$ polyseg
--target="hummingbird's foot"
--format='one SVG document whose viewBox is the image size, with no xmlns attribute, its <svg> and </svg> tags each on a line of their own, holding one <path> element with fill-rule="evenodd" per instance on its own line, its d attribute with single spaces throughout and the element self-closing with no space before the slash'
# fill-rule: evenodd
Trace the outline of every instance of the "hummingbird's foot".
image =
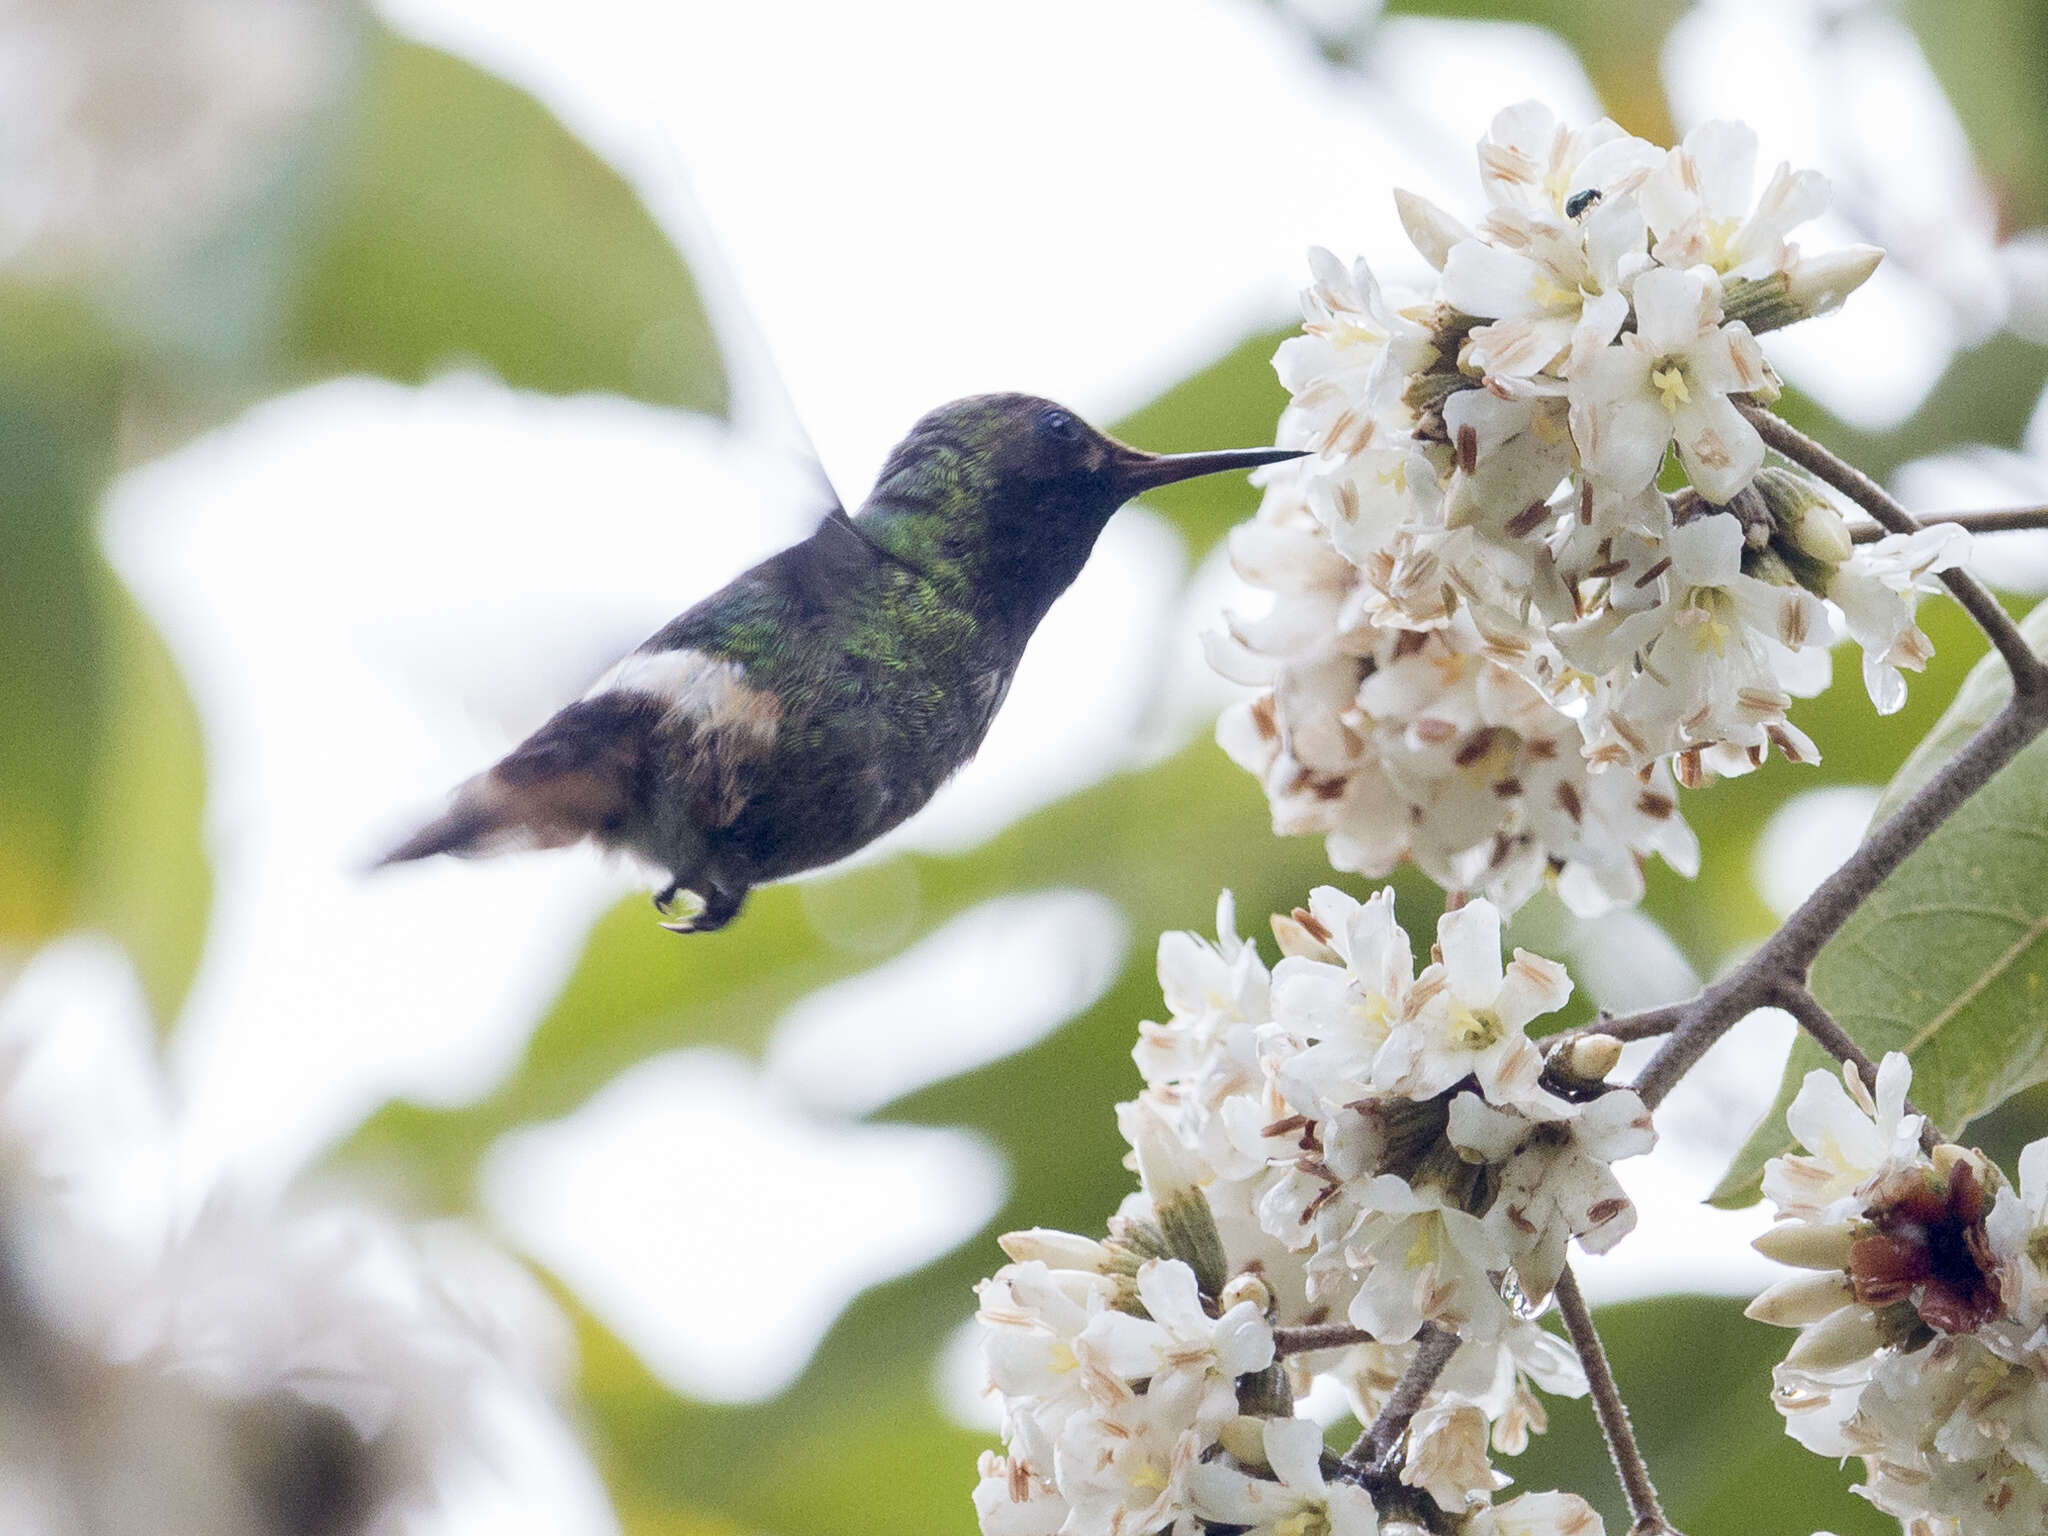
<svg viewBox="0 0 2048 1536">
<path fill-rule="evenodd" d="M 680 933 L 702 933 L 715 932 L 729 924 L 738 913 L 748 894 L 748 888 L 743 886 L 736 890 L 713 886 L 700 896 L 701 906 L 694 914 L 678 922 L 664 922 L 660 926 L 668 931 Z"/>
<path fill-rule="evenodd" d="M 680 882 L 672 879 L 665 887 L 652 895 L 652 903 L 658 913 L 665 917 L 670 915 L 673 902 L 681 890 Z"/>
</svg>

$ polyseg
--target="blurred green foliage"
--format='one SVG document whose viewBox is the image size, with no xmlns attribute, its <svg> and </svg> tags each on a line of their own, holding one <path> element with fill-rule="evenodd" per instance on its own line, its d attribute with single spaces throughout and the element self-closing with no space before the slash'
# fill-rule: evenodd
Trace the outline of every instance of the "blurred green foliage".
<svg viewBox="0 0 2048 1536">
<path fill-rule="evenodd" d="M 346 370 L 417 381 L 450 364 L 476 364 L 531 390 L 599 390 L 719 415 L 725 376 L 691 274 L 628 186 L 530 97 L 476 69 L 365 21 L 343 100 L 307 120 L 292 174 L 202 252 L 219 351 L 205 367 L 92 287 L 0 290 L 0 919 L 0 944 L 22 949 L 76 925 L 103 927 L 129 948 L 167 1025 L 199 961 L 211 885 L 202 832 L 204 757 L 197 717 L 162 643 L 101 562 L 92 521 L 108 480 L 125 461 L 172 446 L 269 392 Z M 991 896 L 1067 885 L 1101 893 L 1120 909 L 1133 941 L 1102 997 L 1030 1049 L 927 1086 L 876 1112 L 877 1121 L 970 1128 L 1002 1152 L 1012 1177 L 1004 1207 L 975 1241 L 856 1299 L 795 1384 L 768 1403 L 729 1408 L 676 1397 L 564 1289 L 582 1344 L 581 1405 L 624 1525 L 641 1536 L 969 1530 L 973 1456 L 984 1440 L 945 1418 L 930 1386 L 937 1348 L 972 1310 L 970 1284 L 999 1261 L 992 1233 L 1022 1224 L 1096 1230 L 1129 1186 L 1109 1106 L 1137 1083 L 1128 1057 L 1137 1021 L 1159 1011 L 1151 946 L 1162 929 L 1208 929 L 1219 885 L 1233 885 L 1248 930 L 1331 876 L 1314 841 L 1271 839 L 1258 787 L 1202 741 L 1037 811 L 970 852 L 918 855 L 757 894 L 745 920 L 719 939 L 677 944 L 634 899 L 599 921 L 571 978 L 502 1082 L 470 1105 L 387 1105 L 336 1156 L 426 1210 L 475 1214 L 477 1167 L 503 1134 L 570 1113 L 623 1070 L 657 1052 L 702 1043 L 757 1054 L 788 1007 L 820 986 L 864 972 Z M 1843 1490 L 1848 1478 L 1784 1438 L 1764 1385 L 1784 1336 L 1741 1321 L 1731 1303 L 1671 1297 L 1602 1313 L 1616 1365 L 1674 1516 L 1694 1536 L 1753 1530 L 1758 1487 L 1773 1489 L 1774 1525 L 1855 1535 L 1887 1526 Z M 1880 723 L 1852 677 L 1795 713 L 1827 753 L 1817 769 L 1771 768 L 1685 799 L 1704 851 L 1695 882 L 1653 865 L 1645 908 L 1704 975 L 1770 931 L 1751 865 L 1759 830 L 1796 793 L 1830 784 L 1883 784 L 1935 722 L 1982 643 L 1947 603 L 1922 609 L 1939 654 L 1901 716 Z M 2040 7 L 1915 1 L 1906 7 L 2018 223 L 2048 217 L 2048 128 L 2037 99 L 2048 30 Z M 1963 441 L 2013 445 L 2048 376 L 2048 349 L 1999 335 L 1959 355 L 1922 410 L 1896 432 L 1860 433 L 1794 395 L 1784 412 L 1876 473 Z M 1670 137 L 1659 63 L 1681 0 L 1394 0 L 1392 12 L 1547 24 L 1578 50 L 1612 114 L 1637 133 Z M 1166 451 L 1263 440 L 1280 402 L 1267 362 L 1283 331 L 1257 335 L 1115 427 L 1127 439 Z M 1513 1468 L 1521 1486 L 1579 1488 L 1625 1527 L 1587 1407 L 1555 1402 L 1549 1435 Z M 1157 498 L 1199 558 L 1248 510 L 1241 484 L 1204 480 Z M 2030 1094 L 1992 1122 L 2002 1144 L 2038 1132 L 2048 1113 Z M 1440 899 L 1419 880 L 1401 879 L 1401 912 L 1425 933 Z M 1370 50 L 1370 27 L 1325 52 L 1340 62 Z"/>
<path fill-rule="evenodd" d="M 2048 115 L 2042 114 L 2042 80 L 2048 77 L 2048 6 L 2010 0 L 1905 0 L 1903 11 L 1964 126 L 1980 167 L 1991 181 L 2004 227 L 2012 231 L 2048 221 L 2048 181 L 2041 172 L 2048 163 Z"/>
<path fill-rule="evenodd" d="M 368 40 L 356 100 L 330 152 L 321 200 L 306 212 L 307 239 L 282 332 L 284 370 L 298 378 L 364 371 L 413 382 L 457 361 L 477 361 L 511 385 L 558 393 L 601 390 L 722 416 L 727 397 L 717 347 L 688 269 L 630 188 L 531 97 L 455 58 L 374 27 Z"/>
<path fill-rule="evenodd" d="M 9 344 L 0 348 L 0 626 L 0 779 L 0 932 L 33 941 L 58 932 L 75 921 L 97 735 L 105 720 L 97 696 L 105 649 L 94 602 L 97 560 L 90 517 L 111 466 L 118 401 L 117 364 L 110 341 L 87 305 L 61 296 L 0 289 L 0 323 Z"/>
</svg>

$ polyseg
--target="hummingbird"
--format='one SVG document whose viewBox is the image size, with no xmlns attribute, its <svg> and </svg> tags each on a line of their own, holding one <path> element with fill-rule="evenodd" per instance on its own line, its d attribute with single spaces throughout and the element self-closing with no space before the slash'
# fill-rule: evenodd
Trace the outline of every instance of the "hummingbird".
<svg viewBox="0 0 2048 1536">
<path fill-rule="evenodd" d="M 967 397 L 931 410 L 889 454 L 873 491 L 855 515 L 837 503 L 807 538 L 760 563 L 656 632 L 502 759 L 454 790 L 447 810 L 385 856 L 383 864 L 589 842 L 640 857 L 666 878 L 653 900 L 662 917 L 675 917 L 680 895 L 695 897 L 694 911 L 661 926 L 677 932 L 714 932 L 736 917 L 752 887 L 843 859 L 908 818 L 976 751 L 1003 702 L 1028 641 L 1054 600 L 1076 579 L 1110 516 L 1134 495 L 1184 479 L 1293 459 L 1299 452 L 1272 447 L 1160 456 L 1122 444 L 1047 399 L 1008 392 Z"/>
</svg>

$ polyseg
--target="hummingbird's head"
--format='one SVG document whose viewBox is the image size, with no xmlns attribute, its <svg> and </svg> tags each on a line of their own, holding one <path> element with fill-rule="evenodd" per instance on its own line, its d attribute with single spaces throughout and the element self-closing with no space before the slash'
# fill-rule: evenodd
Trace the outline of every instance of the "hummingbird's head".
<svg viewBox="0 0 2048 1536">
<path fill-rule="evenodd" d="M 929 411 L 891 453 L 864 521 L 886 521 L 891 542 L 906 538 L 899 552 L 916 563 L 919 552 L 908 541 L 928 541 L 928 556 L 957 560 L 989 594 L 1031 627 L 1079 572 L 1100 532 L 1120 505 L 1145 491 L 1184 479 L 1296 458 L 1296 450 L 1263 448 L 1171 455 L 1151 454 L 1108 437 L 1056 402 L 1020 393 L 969 396 Z M 892 502 L 915 513 L 891 512 Z"/>
<path fill-rule="evenodd" d="M 1181 480 L 1300 457 L 1296 450 L 1265 448 L 1171 455 L 1154 454 L 1125 444 L 1097 430 L 1067 408 L 1041 397 L 1006 393 L 965 397 L 933 410 L 922 418 L 898 450 L 950 452 L 980 472 L 985 494 L 1011 495 L 1024 500 L 1048 498 L 1100 508 L 1100 520 L 1141 492 Z"/>
</svg>

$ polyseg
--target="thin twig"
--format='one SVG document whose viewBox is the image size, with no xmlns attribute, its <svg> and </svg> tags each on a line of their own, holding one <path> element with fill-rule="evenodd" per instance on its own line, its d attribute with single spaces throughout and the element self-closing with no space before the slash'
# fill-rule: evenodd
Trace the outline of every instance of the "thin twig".
<svg viewBox="0 0 2048 1536">
<path fill-rule="evenodd" d="M 1774 989 L 1771 1001 L 1791 1014 L 1805 1032 L 1838 1061 L 1853 1064 L 1866 1087 L 1875 1090 L 1877 1066 L 1819 1001 L 1807 986 L 1786 982 Z M 1909 1100 L 1905 1104 L 1905 1111 L 1921 1116 L 1923 1145 L 1930 1151 L 1947 1138 L 1929 1117 Z"/>
<path fill-rule="evenodd" d="M 1653 1536 L 1654 1532 L 1678 1536 L 1666 1517 L 1646 1465 L 1635 1440 L 1626 1407 L 1613 1376 L 1604 1348 L 1569 1264 L 1562 1269 L 1555 1289 L 1560 1315 L 1586 1373 L 1595 1412 L 1631 1513 L 1631 1536 Z"/>
<path fill-rule="evenodd" d="M 1766 444 L 1847 496 L 1891 533 L 1918 532 L 1921 523 L 1870 477 L 1762 406 L 1738 403 L 1738 409 L 1756 427 Z M 2048 693 L 2048 666 L 2035 656 L 2012 619 L 1987 589 L 1965 570 L 1944 571 L 1939 577 L 2000 653 L 2013 675 L 2016 694 L 2022 697 Z"/>
<path fill-rule="evenodd" d="M 1831 1015 L 1806 986 L 1786 981 L 1773 989 L 1770 1001 L 1790 1014 L 1805 1032 L 1838 1061 L 1853 1064 L 1866 1086 L 1875 1084 L 1876 1067 L 1870 1058 Z"/>
<path fill-rule="evenodd" d="M 1371 1426 L 1360 1436 L 1343 1459 L 1346 1468 L 1357 1478 L 1380 1473 L 1387 1469 L 1412 1420 L 1461 1342 L 1454 1332 L 1426 1323 L 1417 1337 L 1418 1352 Z"/>
<path fill-rule="evenodd" d="M 1671 1032 L 1682 1022 L 1692 1002 L 1685 1001 L 1618 1016 L 1603 1013 L 1583 1033 L 1606 1035 L 1625 1042 L 1657 1037 Z"/>
<path fill-rule="evenodd" d="M 1921 525 L 1956 525 L 1974 533 L 1985 533 L 2048 528 L 2048 506 L 2031 506 L 2018 508 L 1914 514 Z M 1850 525 L 1852 541 L 1859 544 L 1876 542 L 1892 531 L 1881 524 L 1857 522 Z"/>
<path fill-rule="evenodd" d="M 1753 1009 L 1771 1004 L 1776 990 L 1788 983 L 1803 986 L 1814 957 L 1872 893 L 1935 830 L 2048 726 L 2048 695 L 2016 696 L 1801 904 L 1781 928 L 1732 973 L 1686 1005 L 1684 1017 L 1632 1086 L 1652 1110 L 1728 1029 Z"/>
<path fill-rule="evenodd" d="M 1280 1357 L 1372 1343 L 1376 1338 L 1370 1332 L 1347 1324 L 1322 1324 L 1290 1327 L 1276 1327 L 1273 1332 L 1276 1355 Z"/>
</svg>

